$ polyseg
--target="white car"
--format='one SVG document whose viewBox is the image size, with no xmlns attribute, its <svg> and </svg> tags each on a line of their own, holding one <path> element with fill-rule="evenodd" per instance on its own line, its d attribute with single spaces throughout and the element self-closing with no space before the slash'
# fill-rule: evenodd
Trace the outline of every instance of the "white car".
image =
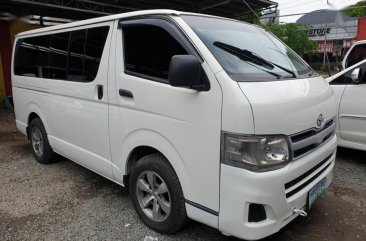
<svg viewBox="0 0 366 241">
<path fill-rule="evenodd" d="M 327 78 L 327 80 L 334 89 L 338 108 L 337 121 L 337 127 L 336 131 L 338 139 L 338 145 L 344 147 L 362 150 L 366 151 L 366 59 L 356 64 L 331 77 Z"/>
<path fill-rule="evenodd" d="M 360 62 L 365 59 L 366 59 L 366 40 L 363 40 L 355 42 L 347 52 L 344 57 L 342 61 L 342 68 L 343 70 L 351 66 Z"/>
</svg>

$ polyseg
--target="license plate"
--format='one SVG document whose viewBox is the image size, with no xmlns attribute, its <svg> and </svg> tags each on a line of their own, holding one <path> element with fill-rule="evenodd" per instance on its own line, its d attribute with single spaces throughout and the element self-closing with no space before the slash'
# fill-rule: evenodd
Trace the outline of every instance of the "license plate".
<svg viewBox="0 0 366 241">
<path fill-rule="evenodd" d="M 325 192 L 326 188 L 326 183 L 327 185 L 326 178 L 324 178 L 313 187 L 308 193 L 308 209 L 312 208 L 311 207 L 318 198 Z"/>
</svg>

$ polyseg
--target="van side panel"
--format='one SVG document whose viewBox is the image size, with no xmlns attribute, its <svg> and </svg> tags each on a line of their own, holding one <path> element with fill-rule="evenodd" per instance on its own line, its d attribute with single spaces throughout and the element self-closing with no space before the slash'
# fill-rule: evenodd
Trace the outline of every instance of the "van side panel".
<svg viewBox="0 0 366 241">
<path fill-rule="evenodd" d="M 41 119 L 46 129 L 51 147 L 57 152 L 66 157 L 108 178 L 112 178 L 110 149 L 109 144 L 108 121 L 108 94 L 107 90 L 108 66 L 109 53 L 113 22 L 107 22 L 67 29 L 63 29 L 61 33 L 88 29 L 105 26 L 109 27 L 109 32 L 106 33 L 106 40 L 101 55 L 98 72 L 89 82 L 80 80 L 70 74 L 70 69 L 74 67 L 69 65 L 68 73 L 71 79 L 65 80 L 52 76 L 42 78 L 31 74 L 24 74 L 29 76 L 23 76 L 12 74 L 16 117 L 17 125 L 23 133 L 28 124 L 27 120 L 30 113 L 35 112 Z M 50 54 L 57 54 L 64 53 L 55 47 L 50 46 Z M 104 89 L 103 98 L 98 99 L 98 88 L 100 85 Z M 88 59 L 90 66 L 96 57 L 88 56 L 85 51 L 84 59 Z M 54 35 L 60 33 L 60 31 L 52 31 L 39 34 L 40 35 Z M 35 66 L 38 68 L 48 68 L 49 74 L 53 67 L 49 66 Z M 71 46 L 69 52 L 69 56 L 80 56 L 80 54 L 72 53 Z M 62 71 L 62 69 L 55 69 L 55 71 Z"/>
<path fill-rule="evenodd" d="M 156 82 L 151 80 L 126 74 L 124 69 L 122 29 L 116 29 L 115 54 L 115 84 L 116 102 L 110 108 L 110 128 L 112 159 L 117 168 L 115 173 L 127 173 L 126 162 L 131 152 L 136 146 L 147 145 L 159 150 L 170 162 L 177 174 L 183 189 L 185 199 L 203 206 L 215 212 L 219 211 L 219 184 L 221 117 L 222 93 L 218 83 L 207 63 L 203 62 L 203 67 L 211 84 L 211 90 L 200 92 L 191 89 L 174 87 L 168 84 Z M 133 98 L 128 98 L 118 95 L 119 88 L 133 92 Z"/>
</svg>

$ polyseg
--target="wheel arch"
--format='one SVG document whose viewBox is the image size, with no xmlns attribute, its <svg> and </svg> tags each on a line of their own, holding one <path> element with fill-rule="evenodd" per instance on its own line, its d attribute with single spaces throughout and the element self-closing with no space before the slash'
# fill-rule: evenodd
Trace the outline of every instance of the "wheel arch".
<svg viewBox="0 0 366 241">
<path fill-rule="evenodd" d="M 152 130 L 148 130 L 143 130 L 134 131 L 127 136 L 122 144 L 122 148 L 123 152 L 121 160 L 126 160 L 118 164 L 117 164 L 124 175 L 123 181 L 125 185 L 128 185 L 128 176 L 130 173 L 134 164 L 141 158 L 144 156 L 155 153 L 159 153 L 165 157 L 168 162 L 172 167 L 177 175 L 180 183 L 182 187 L 183 193 L 185 197 L 189 196 L 189 179 L 185 164 L 183 159 L 177 150 L 172 143 L 168 141 L 168 139 L 159 133 Z"/>
<path fill-rule="evenodd" d="M 28 139 L 29 137 L 29 126 L 32 120 L 36 118 L 39 118 L 42 122 L 47 134 L 49 134 L 49 131 L 48 124 L 43 113 L 39 107 L 34 103 L 29 103 L 26 109 L 28 114 L 27 115 L 27 123 L 26 131 Z"/>
</svg>

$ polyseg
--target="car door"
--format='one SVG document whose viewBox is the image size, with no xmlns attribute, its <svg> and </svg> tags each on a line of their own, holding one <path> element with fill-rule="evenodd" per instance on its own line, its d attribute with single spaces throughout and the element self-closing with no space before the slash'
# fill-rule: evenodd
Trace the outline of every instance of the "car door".
<svg viewBox="0 0 366 241">
<path fill-rule="evenodd" d="M 339 137 L 344 140 L 350 142 L 362 144 L 366 144 L 366 70 L 366 64 L 364 60 L 363 62 L 352 67 L 347 70 L 342 74 L 335 78 L 330 83 L 335 91 L 335 95 L 338 101 L 338 105 Z M 352 81 L 352 74 L 355 70 L 360 72 L 359 82 Z"/>
<path fill-rule="evenodd" d="M 114 121 L 115 131 L 111 131 L 111 140 L 113 160 L 121 172 L 125 173 L 125 161 L 130 148 L 139 145 L 151 146 L 163 153 L 171 163 L 180 180 L 186 199 L 216 211 L 219 209 L 219 183 L 220 151 L 221 119 L 221 104 L 222 96 L 221 89 L 211 70 L 181 31 L 170 18 L 157 16 L 153 18 L 121 20 L 116 36 L 115 84 L 117 97 L 116 104 L 118 108 L 118 121 Z M 185 55 L 188 54 L 194 55 L 201 60 L 205 78 L 209 79 L 209 91 L 198 91 L 191 89 L 171 86 L 168 81 L 168 75 L 170 59 L 174 55 Z M 111 108 L 111 116 L 117 116 L 114 105 Z"/>
<path fill-rule="evenodd" d="M 107 89 L 108 67 L 109 50 L 111 34 L 111 27 L 114 22 L 79 27 L 65 32 L 51 34 L 51 38 L 49 63 L 48 67 L 44 71 L 49 77 L 48 85 L 50 94 L 49 111 L 47 114 L 52 119 L 50 126 L 50 142 L 55 151 L 88 168 L 104 176 L 108 177 L 112 176 L 110 156 L 108 124 L 108 96 Z"/>
</svg>

